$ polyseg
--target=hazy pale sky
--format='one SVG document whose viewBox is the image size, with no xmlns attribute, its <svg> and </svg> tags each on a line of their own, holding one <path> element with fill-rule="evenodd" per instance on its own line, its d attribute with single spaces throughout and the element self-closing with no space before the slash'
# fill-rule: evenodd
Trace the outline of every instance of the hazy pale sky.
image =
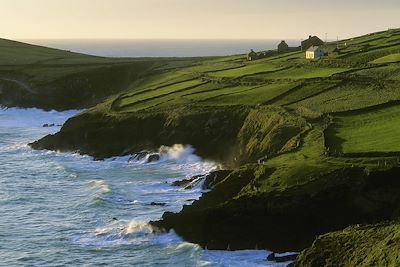
<svg viewBox="0 0 400 267">
<path fill-rule="evenodd" d="M 43 38 L 193 38 L 231 38 L 235 39 L 294 38 L 303 38 L 309 34 L 317 34 L 324 38 L 327 32 L 329 38 L 343 38 L 390 28 L 400 27 L 400 0 L 322 0 L 318 1 L 302 0 L 145 0 L 0 0 L 0 37 L 12 39 Z"/>
</svg>

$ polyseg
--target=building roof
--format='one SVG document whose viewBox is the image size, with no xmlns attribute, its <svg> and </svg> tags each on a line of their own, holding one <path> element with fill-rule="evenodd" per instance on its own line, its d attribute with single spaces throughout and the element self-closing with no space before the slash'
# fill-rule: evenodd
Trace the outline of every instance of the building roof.
<svg viewBox="0 0 400 267">
<path fill-rule="evenodd" d="M 248 54 L 248 56 L 252 56 L 257 55 L 257 54 L 252 48 L 251 50 Z"/>
<path fill-rule="evenodd" d="M 311 36 L 310 34 L 309 38 L 301 42 L 302 44 L 302 46 L 311 45 L 309 46 L 314 45 L 321 45 L 325 43 L 321 40 L 321 39 L 316 36 Z"/>
<path fill-rule="evenodd" d="M 319 49 L 321 48 L 318 46 L 312 46 L 306 51 L 310 52 L 314 52 Z"/>
</svg>

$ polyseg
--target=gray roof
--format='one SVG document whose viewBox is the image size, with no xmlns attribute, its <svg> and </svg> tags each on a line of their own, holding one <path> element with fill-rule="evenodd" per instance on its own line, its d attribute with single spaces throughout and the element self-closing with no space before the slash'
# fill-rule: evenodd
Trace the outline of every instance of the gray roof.
<svg viewBox="0 0 400 267">
<path fill-rule="evenodd" d="M 313 52 L 314 52 L 319 49 L 319 46 L 312 46 L 306 51 Z"/>
</svg>

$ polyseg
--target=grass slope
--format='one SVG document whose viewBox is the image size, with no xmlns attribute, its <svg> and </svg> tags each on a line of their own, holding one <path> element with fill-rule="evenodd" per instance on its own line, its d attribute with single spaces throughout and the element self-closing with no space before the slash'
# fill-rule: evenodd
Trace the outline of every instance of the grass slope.
<svg viewBox="0 0 400 267">
<path fill-rule="evenodd" d="M 394 106 L 366 112 L 353 115 L 341 116 L 336 117 L 335 122 L 331 130 L 334 134 L 333 139 L 337 141 L 331 148 L 345 154 L 360 153 L 389 152 L 400 152 L 400 142 L 397 140 L 400 135 L 400 105 L 396 105 Z"/>
<path fill-rule="evenodd" d="M 65 109 L 89 107 L 103 101 L 108 97 L 141 82 L 145 76 L 147 83 L 152 75 L 161 75 L 165 72 L 184 66 L 188 66 L 202 60 L 182 59 L 141 59 L 119 58 L 108 58 L 92 56 L 17 42 L 4 39 L 0 39 L 0 104 L 7 106 L 39 107 L 47 109 Z M 161 79 L 157 77 L 157 85 Z"/>
<path fill-rule="evenodd" d="M 351 227 L 341 231 L 328 234 L 319 237 L 314 243 L 312 247 L 303 252 L 297 260 L 295 266 L 315 267 L 320 266 L 366 266 L 398 266 L 400 263 L 400 257 L 399 253 L 400 247 L 400 224 L 396 222 L 393 224 L 383 224 L 379 225 Z"/>
</svg>

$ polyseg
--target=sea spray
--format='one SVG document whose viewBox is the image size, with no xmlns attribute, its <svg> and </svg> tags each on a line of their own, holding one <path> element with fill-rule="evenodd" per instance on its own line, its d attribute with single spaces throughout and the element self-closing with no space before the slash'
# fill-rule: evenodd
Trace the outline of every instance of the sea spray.
<svg viewBox="0 0 400 267">
<path fill-rule="evenodd" d="M 188 145 L 185 146 L 181 144 L 176 144 L 171 147 L 165 146 L 161 146 L 159 150 L 160 156 L 161 154 L 161 159 L 165 161 L 174 161 L 181 164 L 184 163 L 196 163 L 201 161 L 201 158 L 199 157 L 195 154 L 195 150 L 192 146 Z"/>
<path fill-rule="evenodd" d="M 149 234 L 153 232 L 153 228 L 151 227 L 149 223 L 145 222 L 135 221 L 137 220 L 133 220 L 131 221 L 130 221 L 125 229 L 124 228 L 123 234 L 128 235 L 140 233 Z"/>
<path fill-rule="evenodd" d="M 109 186 L 103 181 L 105 180 L 97 180 L 89 182 L 89 186 L 93 188 L 100 189 L 102 193 L 109 193 L 110 191 Z"/>
<path fill-rule="evenodd" d="M 108 235 L 112 235 L 117 238 L 123 238 L 128 237 L 134 235 L 142 235 L 149 234 L 153 233 L 153 229 L 147 222 L 135 220 L 132 220 L 128 222 L 124 221 L 118 221 L 115 217 L 113 222 L 107 226 L 103 227 L 99 227 L 95 229 L 95 236 Z"/>
</svg>

